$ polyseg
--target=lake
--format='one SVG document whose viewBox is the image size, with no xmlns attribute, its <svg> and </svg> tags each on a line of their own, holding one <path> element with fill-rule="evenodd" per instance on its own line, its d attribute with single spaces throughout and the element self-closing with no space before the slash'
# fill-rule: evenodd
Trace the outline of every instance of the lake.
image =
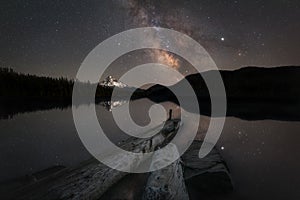
<svg viewBox="0 0 300 200">
<path fill-rule="evenodd" d="M 300 122 L 296 121 L 291 122 L 270 120 L 247 121 L 232 117 L 227 117 L 222 134 L 216 146 L 219 150 L 226 162 L 230 170 L 234 184 L 235 190 L 231 197 L 237 199 L 300 199 L 299 184 L 300 186 L 300 151 L 298 151 L 300 142 Z M 36 172 L 56 165 L 71 166 L 75 166 L 91 157 L 81 142 L 77 134 L 73 120 L 71 107 L 63 109 L 56 109 L 19 114 L 14 115 L 11 119 L 6 119 L 0 120 L 1 139 L 0 140 L 0 156 L 2 161 L 0 167 L 0 182 L 4 182 L 8 180 Z M 129 137 L 122 133 L 119 128 L 115 126 L 110 110 L 111 106 L 121 106 L 122 102 L 113 105 L 109 104 L 96 105 L 97 114 L 100 124 L 104 126 L 109 138 L 115 143 Z M 149 117 L 145 114 L 151 104 L 150 100 L 142 99 L 130 103 L 133 118 L 138 125 L 146 125 L 149 121 Z M 201 116 L 200 127 L 196 139 L 201 139 L 205 134 L 210 118 L 205 116 Z M 179 116 L 180 112 L 180 108 L 172 103 L 162 103 L 168 109 L 172 108 L 174 117 Z M 77 109 L 81 108 L 88 105 L 80 105 Z"/>
</svg>

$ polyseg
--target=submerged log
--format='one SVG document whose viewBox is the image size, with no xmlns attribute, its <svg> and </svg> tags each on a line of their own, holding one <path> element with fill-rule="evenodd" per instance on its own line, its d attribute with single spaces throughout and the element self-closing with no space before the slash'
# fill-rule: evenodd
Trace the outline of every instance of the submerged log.
<svg viewBox="0 0 300 200">
<path fill-rule="evenodd" d="M 102 195 L 109 188 L 116 183 L 127 174 L 123 172 L 110 168 L 94 159 L 84 163 L 80 166 L 74 169 L 66 169 L 64 172 L 48 177 L 25 186 L 17 190 L 17 191 L 12 199 L 43 199 L 47 200 L 58 199 L 99 199 Z M 148 138 L 134 138 L 132 137 L 125 141 L 119 146 L 125 150 L 136 152 L 150 152 L 161 147 L 169 141 L 176 133 L 179 127 L 179 120 L 168 120 L 160 127 L 158 127 L 158 133 L 152 137 Z M 112 155 L 107 158 L 112 163 L 127 167 L 131 167 L 127 161 L 123 154 L 116 155 Z M 138 158 L 137 157 L 136 167 L 144 161 Z"/>
<path fill-rule="evenodd" d="M 225 162 L 218 151 L 214 148 L 206 157 L 200 159 L 198 155 L 199 155 L 199 150 L 202 144 L 202 141 L 194 141 L 187 151 L 184 154 L 181 158 L 183 163 L 184 169 L 184 176 L 186 184 L 189 189 L 189 193 L 197 193 L 198 195 L 207 194 L 227 193 L 233 191 L 233 186 L 229 172 L 229 170 Z"/>
</svg>

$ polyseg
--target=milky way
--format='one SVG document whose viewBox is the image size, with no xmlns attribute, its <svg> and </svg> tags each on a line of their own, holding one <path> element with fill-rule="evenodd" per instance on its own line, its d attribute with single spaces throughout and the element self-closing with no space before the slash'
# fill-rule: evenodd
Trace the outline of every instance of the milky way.
<svg viewBox="0 0 300 200">
<path fill-rule="evenodd" d="M 211 55 L 220 69 L 234 69 L 251 65 L 269 67 L 283 65 L 300 65 L 300 42 L 299 38 L 300 32 L 299 13 L 300 1 L 272 0 L 249 1 L 235 0 L 224 1 L 220 0 L 213 1 L 209 0 L 171 0 L 159 1 L 113 0 L 91 1 L 57 0 L 49 1 L 16 0 L 12 1 L 2 1 L 0 8 L 0 67 L 10 67 L 19 72 L 51 76 L 65 76 L 73 78 L 81 63 L 88 53 L 99 43 L 113 35 L 131 28 L 151 26 L 170 28 L 185 33 L 199 42 Z M 168 62 L 168 56 L 161 60 Z"/>
</svg>

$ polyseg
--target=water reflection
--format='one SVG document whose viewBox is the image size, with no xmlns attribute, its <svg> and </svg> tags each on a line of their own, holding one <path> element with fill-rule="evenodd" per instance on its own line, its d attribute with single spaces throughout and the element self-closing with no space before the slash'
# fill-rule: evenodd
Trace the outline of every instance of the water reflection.
<svg viewBox="0 0 300 200">
<path fill-rule="evenodd" d="M 110 111 L 115 108 L 121 106 L 126 103 L 128 103 L 128 101 L 126 100 L 118 100 L 116 101 L 103 101 L 98 104 L 102 106 L 107 110 Z"/>
<path fill-rule="evenodd" d="M 235 117 L 240 118 L 246 120 L 266 120 L 268 119 L 286 121 L 300 121 L 300 103 L 291 103 L 283 102 L 279 103 L 271 102 L 243 101 L 236 102 L 234 101 L 227 101 L 227 108 L 226 117 Z M 63 100 L 59 99 L 51 100 L 23 99 L 21 102 L 17 99 L 0 99 L 0 119 L 9 119 L 14 117 L 15 115 L 25 113 L 45 110 L 58 109 L 69 109 L 72 105 L 71 100 Z M 110 101 L 107 99 L 96 99 L 95 102 L 81 103 L 81 105 L 86 104 L 86 105 L 94 103 L 98 104 L 105 107 L 108 111 L 112 111 L 115 108 L 123 105 L 128 102 L 122 99 L 119 99 L 115 101 Z M 138 98 L 131 102 L 139 100 L 144 101 L 151 101 L 153 105 L 154 103 L 161 104 L 165 102 L 172 102 L 178 106 L 180 106 L 177 100 L 172 97 L 154 96 L 150 96 L 148 99 Z M 211 107 L 210 100 L 199 99 L 199 103 L 200 111 L 201 115 L 211 116 Z M 190 113 L 194 112 L 193 110 L 189 110 L 189 108 L 183 108 Z M 213 117 L 221 117 L 217 115 Z"/>
<path fill-rule="evenodd" d="M 224 158 L 228 165 L 235 183 L 236 199 L 259 199 L 263 198 L 282 199 L 299 199 L 300 172 L 298 173 L 300 166 L 298 146 L 300 142 L 300 136 L 298 133 L 300 129 L 300 122 L 278 121 L 270 120 L 248 121 L 236 118 L 230 117 L 226 119 L 225 126 L 220 139 L 217 145 Z M 55 109 L 43 111 L 39 111 L 15 115 L 12 119 L 6 120 L 0 120 L 0 155 L 1 159 L 0 172 L 0 182 L 29 174 L 54 166 L 76 166 L 82 161 L 91 158 L 90 154 L 86 150 L 79 139 L 74 126 L 71 109 L 69 106 L 64 109 Z M 109 133 L 108 138 L 116 143 L 127 138 L 113 122 L 112 115 L 109 109 L 100 105 L 96 105 L 96 111 L 100 122 Z M 147 125 L 150 119 L 146 111 L 154 103 L 147 99 L 143 99 L 131 102 L 130 108 L 133 114 L 132 117 L 137 124 L 143 125 Z M 201 140 L 204 136 L 210 120 L 209 116 L 201 116 L 200 125 L 197 138 Z M 172 108 L 174 117 L 180 116 L 178 105 L 169 102 L 165 102 L 161 104 L 167 108 Z"/>
</svg>

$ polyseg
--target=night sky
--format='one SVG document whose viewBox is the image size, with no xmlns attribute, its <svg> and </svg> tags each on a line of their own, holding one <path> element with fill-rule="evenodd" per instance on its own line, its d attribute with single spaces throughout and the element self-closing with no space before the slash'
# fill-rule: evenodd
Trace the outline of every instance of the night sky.
<svg viewBox="0 0 300 200">
<path fill-rule="evenodd" d="M 31 0 L 2 0 L 0 4 L 0 66 L 12 68 L 18 72 L 49 76 L 65 76 L 73 79 L 82 61 L 93 48 L 102 41 L 113 35 L 130 28 L 153 26 L 169 28 L 188 34 L 203 45 L 213 58 L 220 69 L 234 69 L 249 65 L 262 66 L 300 65 L 300 22 L 300 0 L 227 0 L 181 0 L 158 1 L 114 0 L 83 1 L 67 0 Z"/>
</svg>

